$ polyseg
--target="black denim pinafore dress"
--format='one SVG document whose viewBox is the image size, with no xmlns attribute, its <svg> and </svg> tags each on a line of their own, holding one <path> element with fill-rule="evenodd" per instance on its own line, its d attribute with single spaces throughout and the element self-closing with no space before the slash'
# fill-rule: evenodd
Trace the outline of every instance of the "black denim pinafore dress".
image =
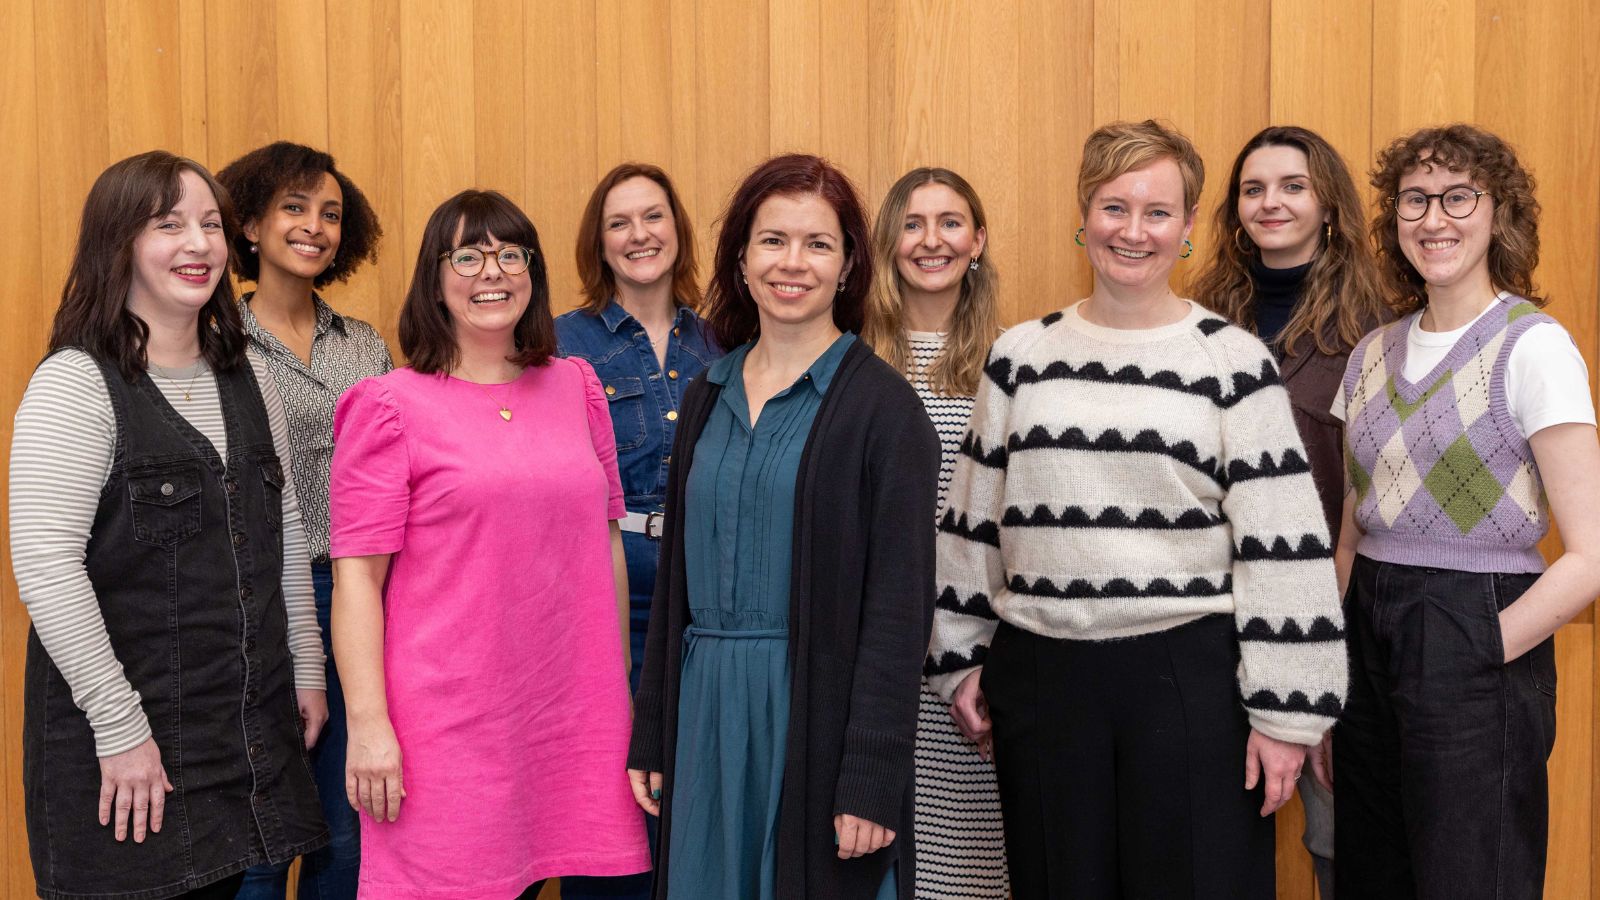
<svg viewBox="0 0 1600 900">
<path fill-rule="evenodd" d="M 90 725 L 34 632 L 30 631 L 25 671 L 24 778 L 28 835 L 39 895 L 46 900 L 77 898 L 159 900 L 214 882 L 259 862 L 284 860 L 326 844 L 327 835 L 303 747 L 281 586 L 283 469 L 276 455 L 261 395 L 248 363 L 216 374 L 227 437 L 227 460 L 169 404 L 146 374 L 129 383 L 114 365 L 98 361 L 115 411 L 117 434 L 113 463 L 87 543 L 86 566 L 116 656 L 141 700 L 173 791 L 167 795 L 163 829 L 140 843 L 115 841 L 113 828 L 99 825 L 97 814 L 101 777 Z"/>
</svg>

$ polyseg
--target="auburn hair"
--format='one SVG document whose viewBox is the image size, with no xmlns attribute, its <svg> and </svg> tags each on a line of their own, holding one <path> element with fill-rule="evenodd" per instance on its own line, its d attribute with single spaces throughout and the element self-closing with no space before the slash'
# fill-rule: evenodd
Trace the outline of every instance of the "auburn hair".
<svg viewBox="0 0 1600 900">
<path fill-rule="evenodd" d="M 660 167 L 644 163 L 624 162 L 608 172 L 593 189 L 579 223 L 575 254 L 583 298 L 581 308 L 593 314 L 601 313 L 616 293 L 615 275 L 605 260 L 602 246 L 604 227 L 604 204 L 611 190 L 625 181 L 639 177 L 648 179 L 661 187 L 666 196 L 677 239 L 677 255 L 672 268 L 672 293 L 675 304 L 695 309 L 701 301 L 692 224 L 669 177 Z"/>
</svg>

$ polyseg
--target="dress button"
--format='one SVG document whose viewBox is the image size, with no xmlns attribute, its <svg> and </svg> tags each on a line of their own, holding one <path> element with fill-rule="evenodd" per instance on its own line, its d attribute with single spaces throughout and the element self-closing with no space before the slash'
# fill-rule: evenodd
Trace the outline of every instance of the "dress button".
<svg viewBox="0 0 1600 900">
<path fill-rule="evenodd" d="M 664 457 L 663 461 L 665 465 L 670 465 L 671 459 L 671 455 L 669 454 Z"/>
<path fill-rule="evenodd" d="M 253 759 L 258 758 L 263 751 L 262 745 L 258 743 L 251 743 L 248 748 L 249 756 Z"/>
<path fill-rule="evenodd" d="M 245 533 L 241 532 L 234 532 L 232 540 L 234 547 L 243 547 L 247 540 Z"/>
<path fill-rule="evenodd" d="M 174 486 L 170 483 L 163 483 L 159 490 L 162 495 L 170 497 L 174 492 Z"/>
<path fill-rule="evenodd" d="M 609 396 L 615 395 L 616 391 L 615 387 L 609 385 L 605 387 L 605 393 Z"/>
<path fill-rule="evenodd" d="M 225 479 L 225 487 L 228 494 L 233 495 L 238 493 L 239 489 L 239 484 L 236 479 L 230 478 Z"/>
<path fill-rule="evenodd" d="M 667 374 L 668 374 L 669 379 L 678 379 L 678 372 L 675 370 L 669 370 Z"/>
<path fill-rule="evenodd" d="M 666 413 L 665 418 L 669 421 L 676 421 L 678 417 L 677 411 L 673 410 Z"/>
<path fill-rule="evenodd" d="M 253 589 L 249 584 L 241 587 L 239 593 L 240 599 L 248 601 L 253 597 Z"/>
</svg>

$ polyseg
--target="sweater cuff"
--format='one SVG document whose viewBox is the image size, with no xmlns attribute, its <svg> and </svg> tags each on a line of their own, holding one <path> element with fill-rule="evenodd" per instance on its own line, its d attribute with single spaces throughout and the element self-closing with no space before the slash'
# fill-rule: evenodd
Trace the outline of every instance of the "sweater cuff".
<svg viewBox="0 0 1600 900">
<path fill-rule="evenodd" d="M 133 749 L 152 737 L 153 733 L 137 694 L 133 692 L 133 702 L 130 711 L 116 720 L 103 723 L 94 731 L 96 756 L 104 759 Z"/>
<path fill-rule="evenodd" d="M 899 736 L 852 727 L 846 729 L 843 755 L 835 792 L 834 813 L 851 815 L 900 832 L 909 824 L 900 821 L 905 792 L 913 772 L 914 741 L 908 736 Z"/>
<path fill-rule="evenodd" d="M 1320 743 L 1325 733 L 1332 728 L 1336 720 L 1328 717 L 1314 715 L 1289 713 L 1285 714 L 1267 713 L 1247 708 L 1248 719 L 1254 730 L 1279 741 L 1308 746 L 1314 746 Z"/>
<path fill-rule="evenodd" d="M 662 733 L 662 711 L 661 696 L 659 692 L 641 688 L 634 700 L 634 714 L 627 763 L 627 768 L 649 772 L 664 772 Z"/>
<path fill-rule="evenodd" d="M 954 692 L 970 674 L 981 671 L 983 666 L 977 665 L 953 671 L 925 675 L 925 680 L 930 690 L 939 695 L 945 704 L 952 703 Z"/>
<path fill-rule="evenodd" d="M 294 686 L 297 690 L 307 689 L 327 691 L 326 666 L 328 661 L 319 648 L 315 654 L 305 652 L 293 654 Z"/>
</svg>

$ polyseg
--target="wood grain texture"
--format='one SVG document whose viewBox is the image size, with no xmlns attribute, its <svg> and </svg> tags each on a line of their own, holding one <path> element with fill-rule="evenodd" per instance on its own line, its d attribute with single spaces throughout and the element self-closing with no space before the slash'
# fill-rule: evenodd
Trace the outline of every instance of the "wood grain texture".
<svg viewBox="0 0 1600 900">
<path fill-rule="evenodd" d="M 338 307 L 374 323 L 391 341 L 425 221 L 438 202 L 467 185 L 501 189 L 523 206 L 540 230 L 557 312 L 575 304 L 574 228 L 597 176 L 625 158 L 659 163 L 674 177 L 697 232 L 703 273 L 719 216 L 737 179 L 771 152 L 817 151 L 844 167 L 874 212 L 889 185 L 910 166 L 935 163 L 959 170 L 980 190 L 990 218 L 988 262 L 1001 272 L 1003 322 L 1038 317 L 1088 293 L 1089 269 L 1071 234 L 1082 223 L 1074 189 L 1082 142 L 1093 126 L 1112 119 L 1160 116 L 1188 132 L 1206 159 L 1209 177 L 1195 239 L 1202 255 L 1219 237 L 1204 232 L 1238 145 L 1266 123 L 1298 123 L 1323 133 L 1345 156 L 1363 191 L 1374 150 L 1407 130 L 1450 120 L 1477 121 L 1510 139 L 1541 184 L 1543 251 L 1537 279 L 1597 375 L 1600 368 L 1600 122 L 1600 5 L 1574 0 L 1423 0 L 1316 3 L 1300 0 L 1028 0 L 986 6 L 925 0 L 454 0 L 0 0 L 0 162 L 13 176 L 10 216 L 0 217 L 1 442 L 9 446 L 10 415 L 39 356 L 66 272 L 84 194 L 111 161 L 157 146 L 181 152 L 215 168 L 274 138 L 327 147 L 376 208 L 386 231 L 377 262 L 324 292 Z M 1591 609 L 1559 634 L 1560 735 L 1552 766 L 1550 896 L 1600 898 L 1599 650 Z M 21 660 L 28 622 L 6 565 L 0 606 L 0 896 L 31 897 L 20 789 Z M 1314 892 L 1293 806 L 1279 819 L 1279 896 L 1310 900 Z"/>
</svg>

